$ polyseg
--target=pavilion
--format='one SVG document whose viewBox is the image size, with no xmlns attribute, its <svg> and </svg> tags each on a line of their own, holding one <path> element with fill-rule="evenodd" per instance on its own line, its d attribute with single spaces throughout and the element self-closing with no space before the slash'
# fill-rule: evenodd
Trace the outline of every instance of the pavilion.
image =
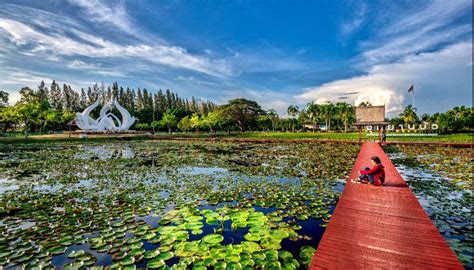
<svg viewBox="0 0 474 270">
<path fill-rule="evenodd" d="M 385 121 L 385 105 L 377 106 L 373 106 L 369 105 L 367 106 L 359 106 L 355 108 L 355 113 L 356 121 L 353 125 L 357 127 L 359 134 L 359 142 L 360 144 L 362 139 L 361 136 L 362 128 L 364 127 L 371 126 L 373 131 L 375 126 L 377 127 L 379 142 L 381 141 L 382 131 L 385 130 L 389 123 Z"/>
</svg>

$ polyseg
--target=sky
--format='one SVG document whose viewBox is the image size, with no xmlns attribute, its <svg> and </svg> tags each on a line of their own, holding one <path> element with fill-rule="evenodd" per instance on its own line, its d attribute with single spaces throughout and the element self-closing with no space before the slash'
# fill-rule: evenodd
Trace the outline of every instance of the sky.
<svg viewBox="0 0 474 270">
<path fill-rule="evenodd" d="M 121 1 L 99 0 L 44 0 L 40 1 L 0 0 L 0 89 L 8 91 L 12 103 L 19 99 L 18 90 L 25 85 L 35 89 L 42 79 L 49 85 L 54 78 L 57 82 L 70 84 L 76 91 L 101 82 L 109 84 L 115 81 L 124 86 L 145 88 L 153 92 L 170 88 L 184 98 L 194 96 L 222 104 L 233 98 L 244 97 L 259 102 L 264 109 L 276 109 L 282 117 L 291 103 L 304 108 L 308 102 L 324 103 L 345 101 L 356 105 L 363 101 L 368 101 L 375 105 L 385 104 L 388 116 L 395 116 L 407 105 L 412 103 L 412 97 L 406 90 L 414 84 L 416 106 L 419 113 L 432 113 L 447 110 L 458 105 L 472 105 L 472 2 L 468 0 L 434 1 L 322 1 L 242 1 L 180 1 L 139 0 Z"/>
</svg>

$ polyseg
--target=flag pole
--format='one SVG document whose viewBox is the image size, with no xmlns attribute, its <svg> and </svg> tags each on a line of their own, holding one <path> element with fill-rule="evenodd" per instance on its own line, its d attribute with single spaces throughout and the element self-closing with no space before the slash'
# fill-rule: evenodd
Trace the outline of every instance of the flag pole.
<svg viewBox="0 0 474 270">
<path fill-rule="evenodd" d="M 414 90 L 410 92 L 412 92 L 412 98 L 413 108 L 416 108 L 415 101 L 415 99 Z"/>
</svg>

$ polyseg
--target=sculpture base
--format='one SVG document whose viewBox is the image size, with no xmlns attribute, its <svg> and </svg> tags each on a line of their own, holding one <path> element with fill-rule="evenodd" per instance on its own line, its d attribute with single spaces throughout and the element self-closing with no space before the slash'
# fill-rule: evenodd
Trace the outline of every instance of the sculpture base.
<svg viewBox="0 0 474 270">
<path fill-rule="evenodd" d="M 95 136 L 93 135 L 102 136 L 107 136 L 126 135 L 144 135 L 148 133 L 149 132 L 143 131 L 128 130 L 124 131 L 100 131 L 80 130 L 77 130 L 73 131 L 64 131 L 64 134 L 69 135 L 82 135 Z"/>
</svg>

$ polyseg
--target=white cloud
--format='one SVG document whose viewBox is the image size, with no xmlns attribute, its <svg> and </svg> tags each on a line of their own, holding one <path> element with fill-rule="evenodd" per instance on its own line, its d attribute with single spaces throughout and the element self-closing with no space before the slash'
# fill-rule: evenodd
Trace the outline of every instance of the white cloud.
<svg viewBox="0 0 474 270">
<path fill-rule="evenodd" d="M 406 56 L 402 60 L 392 63 L 375 65 L 368 70 L 367 74 L 330 82 L 319 86 L 305 89 L 304 93 L 295 97 L 302 102 L 314 101 L 319 102 L 333 101 L 337 102 L 340 96 L 348 92 L 359 92 L 356 94 L 347 96 L 347 102 L 355 104 L 368 100 L 375 105 L 386 104 L 388 112 L 396 112 L 402 109 L 404 104 L 404 99 L 407 95 L 407 89 L 411 84 L 415 84 L 415 93 L 419 101 L 416 105 L 424 110 L 441 111 L 457 104 L 469 103 L 471 99 L 467 97 L 471 91 L 472 77 L 468 74 L 472 74 L 472 42 L 460 42 L 456 44 L 435 52 Z M 441 101 L 447 94 L 452 98 L 450 103 L 439 104 L 437 108 L 426 106 L 426 100 Z M 470 81 L 465 79 L 470 77 Z"/>
<path fill-rule="evenodd" d="M 75 61 L 71 61 L 68 65 L 69 68 L 78 69 L 93 69 L 100 68 L 100 66 L 99 64 L 89 63 L 85 63 L 84 61 L 78 60 L 73 60 Z"/>
<path fill-rule="evenodd" d="M 466 0 L 450 1 L 436 1 L 430 2 L 426 5 L 415 5 L 410 9 L 398 13 L 392 12 L 394 16 L 388 17 L 385 11 L 379 15 L 384 23 L 375 26 L 375 36 L 368 41 L 361 43 L 361 54 L 356 58 L 358 67 L 362 69 L 363 75 L 333 81 L 317 86 L 306 88 L 302 94 L 295 96 L 300 102 L 313 101 L 320 103 L 329 101 L 336 102 L 343 100 L 357 105 L 362 101 L 369 101 L 373 104 L 379 105 L 386 104 L 387 110 L 392 115 L 403 108 L 408 88 L 411 83 L 415 85 L 416 96 L 419 101 L 416 105 L 420 111 L 429 112 L 442 111 L 459 104 L 465 104 L 466 100 L 470 101 L 472 77 L 472 43 L 469 38 L 472 30 L 472 25 L 467 23 L 462 24 L 458 19 L 468 15 L 472 8 L 472 3 Z M 349 32 L 359 23 L 356 19 L 353 25 L 342 26 L 342 34 Z M 343 95 L 348 92 L 358 92 L 352 95 Z M 440 101 L 447 98 L 445 103 Z"/>
<path fill-rule="evenodd" d="M 105 4 L 99 0 L 67 0 L 72 4 L 77 6 L 81 8 L 85 11 L 86 18 L 90 21 L 103 24 L 104 23 L 109 24 L 118 28 L 128 33 L 134 33 L 134 27 L 131 22 L 128 14 L 123 3 L 119 3 L 113 7 Z"/>
<path fill-rule="evenodd" d="M 94 63 L 87 63 L 83 61 L 79 60 L 75 60 L 70 62 L 67 66 L 72 69 L 76 69 L 84 71 L 91 74 L 99 74 L 104 76 L 117 77 L 122 77 L 126 76 L 126 73 L 122 72 L 121 70 L 102 67 L 102 65 Z"/>
<path fill-rule="evenodd" d="M 84 43 L 63 35 L 62 31 L 57 31 L 53 34 L 48 34 L 38 31 L 24 23 L 15 20 L 0 18 L 0 33 L 7 38 L 20 49 L 36 54 L 50 55 L 50 53 L 68 56 L 78 56 L 110 58 L 130 58 L 139 59 L 153 63 L 166 65 L 171 67 L 188 69 L 214 76 L 220 77 L 233 76 L 233 69 L 227 64 L 225 60 L 211 60 L 207 58 L 189 54 L 184 48 L 173 46 L 140 44 L 136 45 L 121 45 L 87 33 L 76 29 L 68 30 L 84 40 L 88 40 L 88 43 Z"/>
<path fill-rule="evenodd" d="M 369 65 L 396 60 L 408 54 L 417 53 L 433 50 L 441 46 L 455 42 L 464 36 L 470 34 L 472 30 L 472 24 L 468 23 L 457 25 L 452 24 L 461 17 L 469 14 L 472 10 L 472 3 L 468 0 L 457 0 L 455 1 L 435 1 L 431 2 L 427 5 L 415 5 L 414 11 L 407 10 L 400 13 L 396 16 L 385 18 L 384 24 L 377 25 L 375 38 L 370 41 L 362 43 L 362 55 L 365 61 L 364 64 Z M 382 16 L 386 17 L 386 13 L 382 13 Z"/>
<path fill-rule="evenodd" d="M 351 8 L 355 9 L 353 17 L 348 20 L 344 21 L 341 25 L 341 32 L 342 38 L 346 38 L 352 34 L 356 31 L 362 26 L 366 19 L 367 13 L 367 5 L 364 3 L 362 3 Z"/>
</svg>

